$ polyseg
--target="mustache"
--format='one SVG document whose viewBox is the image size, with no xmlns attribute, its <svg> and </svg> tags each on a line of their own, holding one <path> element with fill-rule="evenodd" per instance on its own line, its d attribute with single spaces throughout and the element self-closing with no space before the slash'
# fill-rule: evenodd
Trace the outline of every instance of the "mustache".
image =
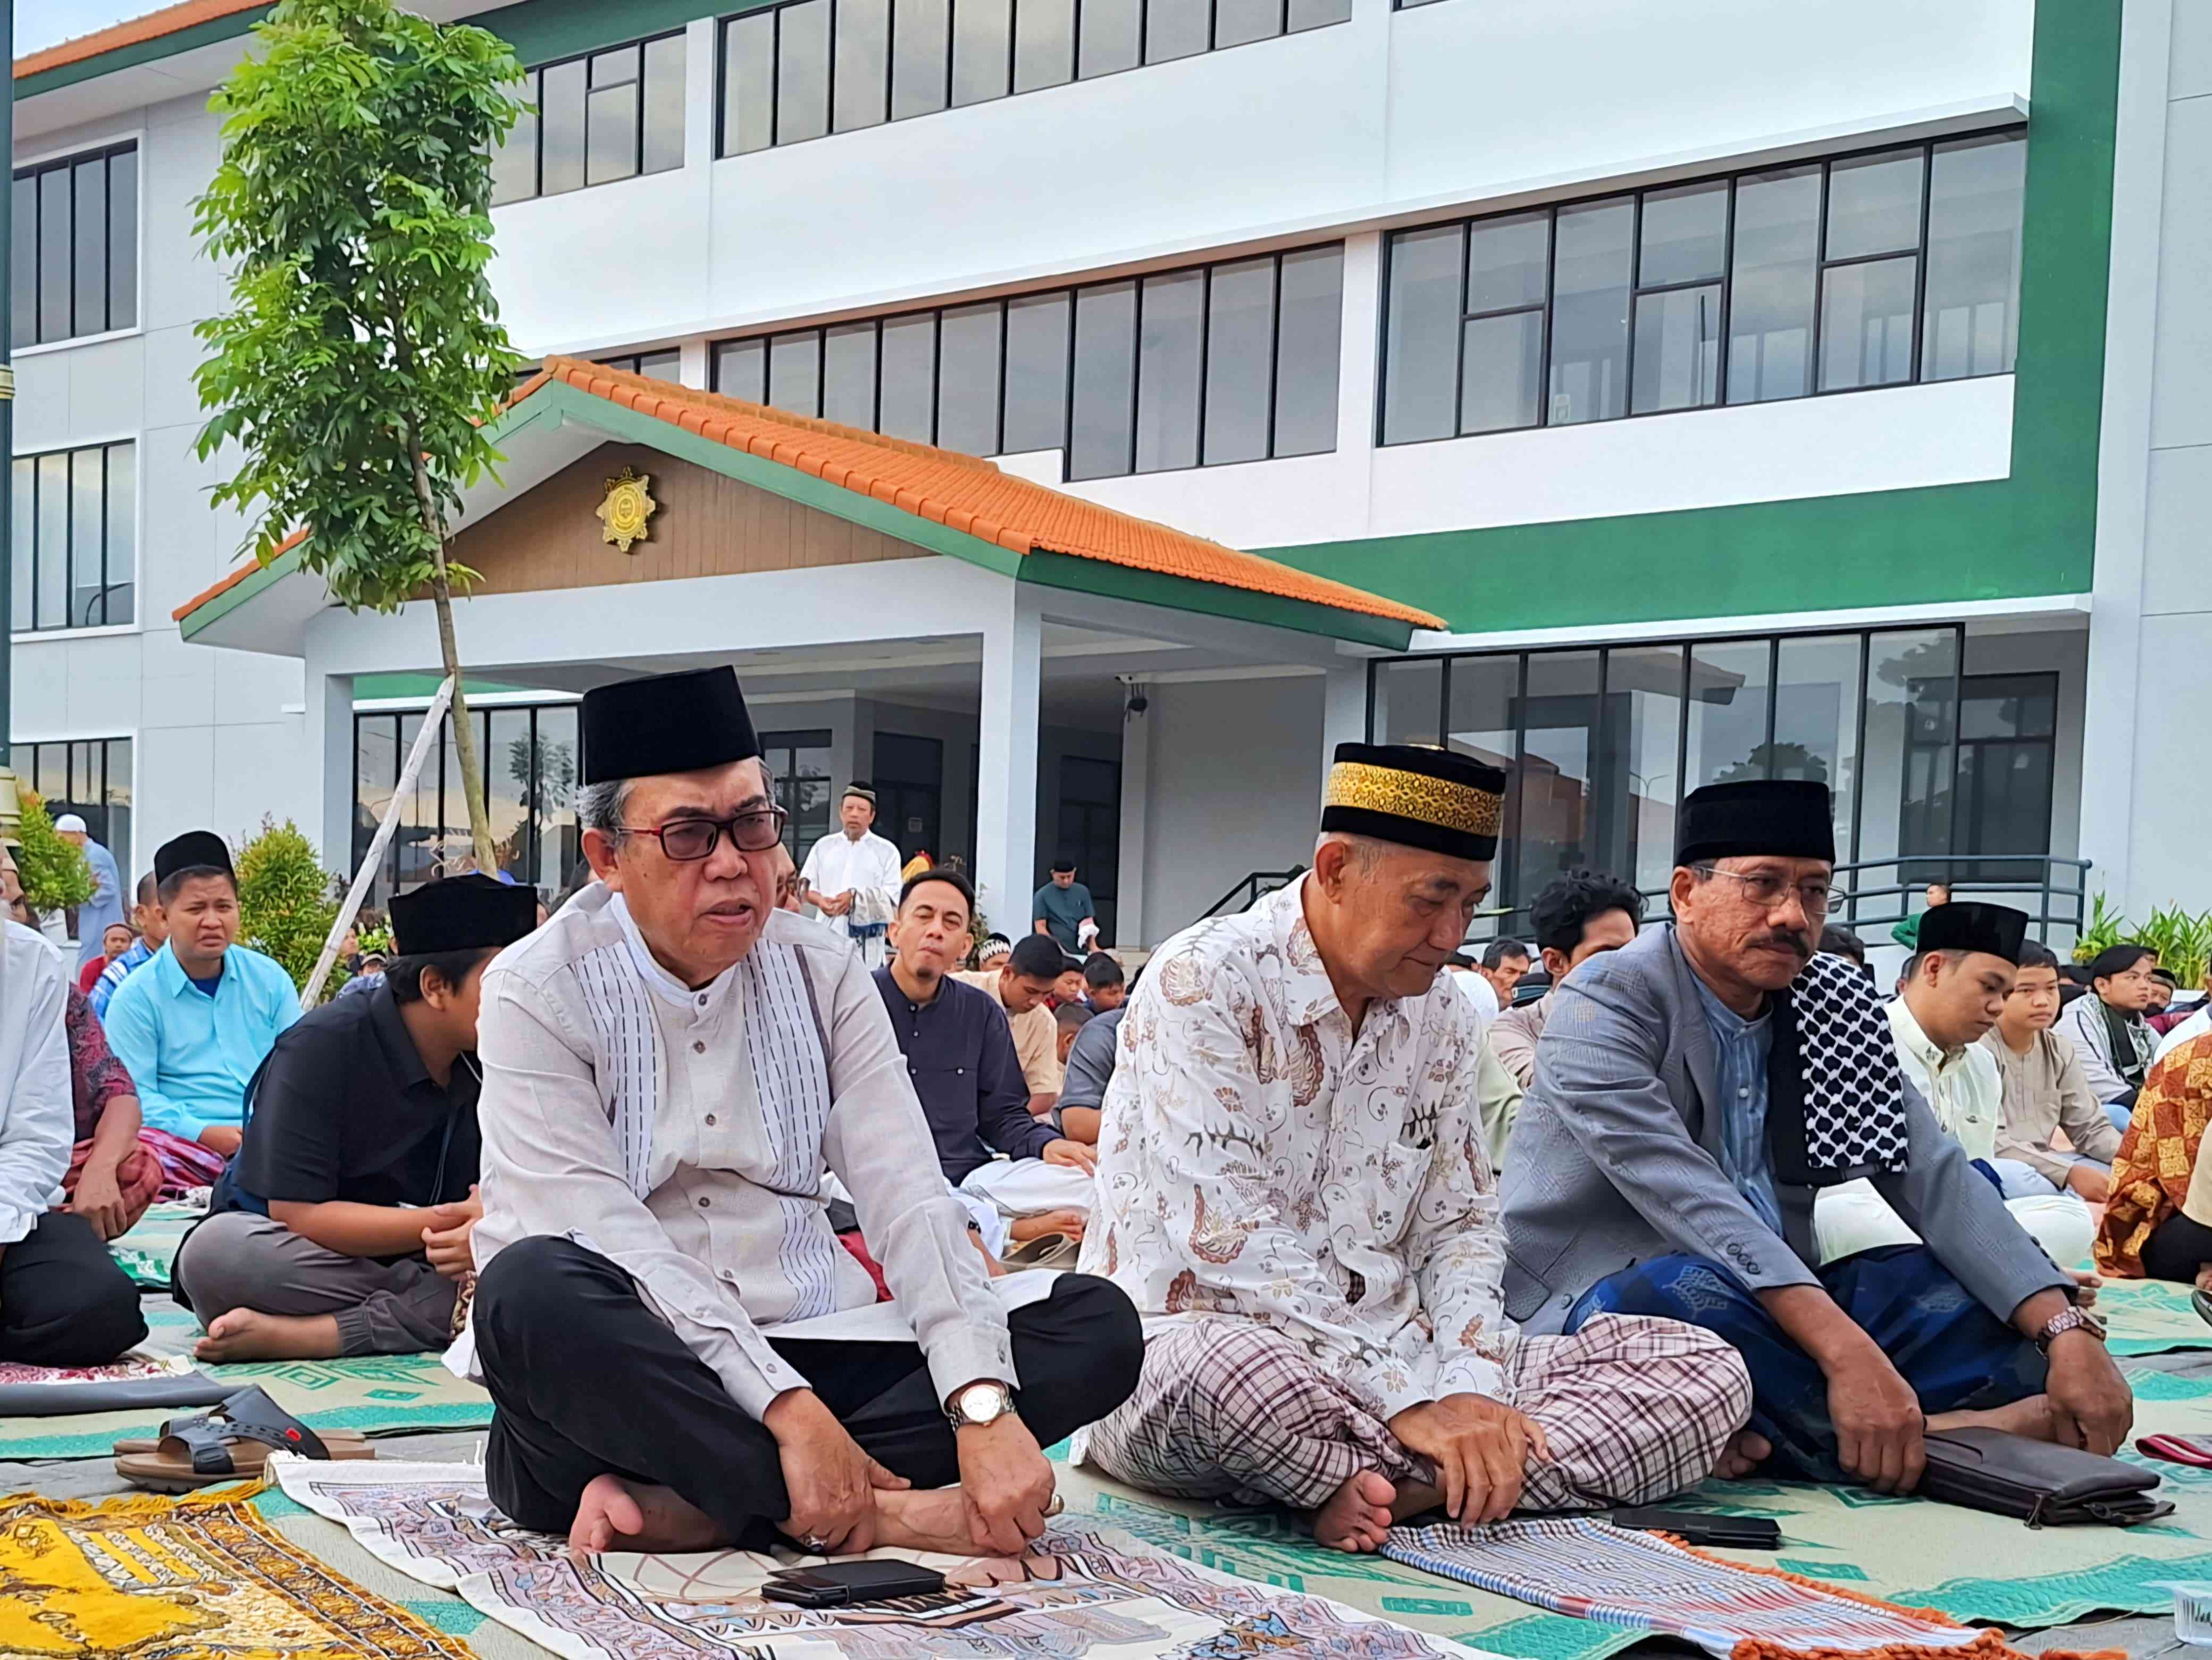
<svg viewBox="0 0 2212 1660">
<path fill-rule="evenodd" d="M 1787 949 L 1808 962 L 1814 953 L 1811 939 L 1808 934 L 1787 929 L 1776 929 L 1753 943 L 1759 946 L 1773 946 Z"/>
</svg>

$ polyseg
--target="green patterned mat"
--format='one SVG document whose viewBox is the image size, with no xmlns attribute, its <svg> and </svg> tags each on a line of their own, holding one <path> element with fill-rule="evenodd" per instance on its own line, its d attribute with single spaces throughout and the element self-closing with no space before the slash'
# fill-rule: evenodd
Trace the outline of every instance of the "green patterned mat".
<svg viewBox="0 0 2212 1660">
<path fill-rule="evenodd" d="M 2098 1293 L 2096 1309 L 2111 1324 L 2109 1347 L 2117 1357 L 2140 1357 L 2188 1350 L 2212 1350 L 2212 1329 L 2191 1305 L 2191 1286 L 2155 1280 L 2106 1280 Z"/>
<path fill-rule="evenodd" d="M 153 1205 L 129 1231 L 109 1246 L 112 1253 L 136 1284 L 145 1289 L 163 1292 L 170 1290 L 174 1258 L 185 1233 L 204 1213 L 179 1202 Z"/>
</svg>

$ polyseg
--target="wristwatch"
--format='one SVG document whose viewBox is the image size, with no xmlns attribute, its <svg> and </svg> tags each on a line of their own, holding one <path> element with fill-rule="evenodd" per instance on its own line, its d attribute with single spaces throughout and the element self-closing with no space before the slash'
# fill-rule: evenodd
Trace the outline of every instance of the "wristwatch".
<svg viewBox="0 0 2212 1660">
<path fill-rule="evenodd" d="M 955 1430 L 969 1426 L 988 1426 L 1015 1412 L 1012 1392 L 1005 1383 L 996 1381 L 981 1381 L 962 1387 L 950 1397 L 944 1410 Z"/>
<path fill-rule="evenodd" d="M 2047 1354 L 2055 1338 L 2068 1330 L 2084 1329 L 2101 1343 L 2106 1340 L 2106 1326 L 2096 1315 L 2078 1306 L 2069 1306 L 2051 1318 L 2036 1335 L 2034 1341 L 2039 1352 Z"/>
</svg>

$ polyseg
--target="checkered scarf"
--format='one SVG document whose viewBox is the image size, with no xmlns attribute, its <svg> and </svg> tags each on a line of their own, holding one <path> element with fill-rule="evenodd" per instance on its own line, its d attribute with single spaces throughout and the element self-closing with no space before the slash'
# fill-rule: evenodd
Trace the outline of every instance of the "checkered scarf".
<svg viewBox="0 0 2212 1660">
<path fill-rule="evenodd" d="M 1903 1079 L 1893 1028 L 1873 986 L 1856 964 L 1837 955 L 1816 955 L 1776 1001 L 1774 1037 L 1769 1057 L 1770 1138 L 1778 1181 L 1793 1185 L 1830 1186 L 1880 1171 L 1898 1172 L 1906 1168 L 1908 1143 Z"/>
</svg>

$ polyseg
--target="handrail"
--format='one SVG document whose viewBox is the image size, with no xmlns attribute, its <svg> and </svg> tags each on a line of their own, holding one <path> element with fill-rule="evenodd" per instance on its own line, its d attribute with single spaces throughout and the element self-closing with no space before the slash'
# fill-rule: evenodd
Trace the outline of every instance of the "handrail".
<svg viewBox="0 0 2212 1660">
<path fill-rule="evenodd" d="M 1237 912 L 1249 909 L 1266 894 L 1279 891 L 1304 874 L 1306 868 L 1304 865 L 1295 865 L 1285 871 L 1255 871 L 1249 873 L 1193 921 L 1200 921 L 1221 914 L 1235 902 L 1243 901 L 1235 906 Z"/>
</svg>

